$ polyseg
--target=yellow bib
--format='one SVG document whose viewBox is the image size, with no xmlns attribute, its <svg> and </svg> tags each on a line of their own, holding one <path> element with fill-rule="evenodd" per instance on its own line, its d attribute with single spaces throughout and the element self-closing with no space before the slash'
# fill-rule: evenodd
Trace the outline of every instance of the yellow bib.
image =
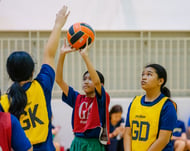
<svg viewBox="0 0 190 151">
<path fill-rule="evenodd" d="M 46 141 L 48 134 L 48 128 L 49 122 L 47 109 L 46 102 L 43 90 L 40 84 L 35 80 L 34 80 L 31 85 L 29 89 L 26 91 L 27 97 L 27 104 L 24 110 L 26 114 L 22 114 L 19 120 L 20 120 L 21 125 L 25 132 L 31 143 L 32 144 L 36 144 L 41 143 Z M 1 98 L 1 105 L 5 112 L 8 112 L 10 104 L 9 105 L 8 97 L 7 95 L 3 95 Z"/>
<path fill-rule="evenodd" d="M 143 151 L 147 151 L 148 149 L 151 145 L 157 139 L 160 116 L 162 108 L 164 104 L 168 98 L 166 97 L 162 98 L 160 101 L 155 104 L 151 106 L 144 106 L 141 104 L 141 100 L 142 96 L 136 96 L 131 105 L 130 113 L 129 118 L 131 127 L 132 143 L 132 151 L 139 151 L 139 150 Z"/>
</svg>

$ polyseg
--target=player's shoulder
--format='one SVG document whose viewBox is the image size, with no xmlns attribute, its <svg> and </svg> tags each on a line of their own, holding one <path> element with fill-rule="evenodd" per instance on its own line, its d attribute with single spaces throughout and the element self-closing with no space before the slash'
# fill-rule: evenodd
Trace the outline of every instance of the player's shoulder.
<svg viewBox="0 0 190 151">
<path fill-rule="evenodd" d="M 172 106 L 172 104 L 177 112 L 177 105 L 175 101 L 174 101 L 170 98 L 168 98 L 167 101 L 169 103 L 166 103 L 170 106 Z"/>
</svg>

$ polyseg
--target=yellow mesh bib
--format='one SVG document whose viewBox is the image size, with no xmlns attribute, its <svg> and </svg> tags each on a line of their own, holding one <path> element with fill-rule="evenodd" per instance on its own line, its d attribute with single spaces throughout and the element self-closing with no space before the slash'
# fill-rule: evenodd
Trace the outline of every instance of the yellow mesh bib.
<svg viewBox="0 0 190 151">
<path fill-rule="evenodd" d="M 157 139 L 158 131 L 160 116 L 161 111 L 164 104 L 168 98 L 166 97 L 162 98 L 160 101 L 155 104 L 151 106 L 144 106 L 141 104 L 141 100 L 142 96 L 137 96 L 133 101 L 131 105 L 130 114 L 129 116 L 131 128 L 132 142 L 132 151 L 139 151 L 139 150 L 143 151 L 147 151 L 151 144 Z"/>
<path fill-rule="evenodd" d="M 26 91 L 27 97 L 27 104 L 24 110 L 26 114 L 22 114 L 19 120 L 20 120 L 21 125 L 25 132 L 27 136 L 31 143 L 32 144 L 36 144 L 41 143 L 46 141 L 48 134 L 48 128 L 49 122 L 47 109 L 46 102 L 43 90 L 40 84 L 35 80 L 34 80 L 31 85 L 29 89 Z M 1 98 L 1 105 L 5 112 L 8 112 L 9 108 L 10 104 L 9 106 L 8 96 L 7 95 L 3 95 Z"/>
</svg>

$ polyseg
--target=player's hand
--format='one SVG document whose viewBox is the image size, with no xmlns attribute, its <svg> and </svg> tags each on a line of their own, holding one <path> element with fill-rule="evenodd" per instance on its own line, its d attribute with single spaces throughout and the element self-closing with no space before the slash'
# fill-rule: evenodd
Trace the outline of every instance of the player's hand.
<svg viewBox="0 0 190 151">
<path fill-rule="evenodd" d="M 64 5 L 59 11 L 56 15 L 55 26 L 58 27 L 62 28 L 66 21 L 70 13 L 70 11 L 68 11 L 68 7 Z"/>
<path fill-rule="evenodd" d="M 87 39 L 85 48 L 79 50 L 79 51 L 82 57 L 83 56 L 88 56 L 88 52 L 91 47 L 92 47 L 92 42 L 89 46 L 88 43 L 88 39 Z"/>
<path fill-rule="evenodd" d="M 64 39 L 64 43 L 62 47 L 61 48 L 60 54 L 67 54 L 68 53 L 78 51 L 74 48 L 71 48 L 69 44 L 67 44 L 66 39 Z"/>
</svg>

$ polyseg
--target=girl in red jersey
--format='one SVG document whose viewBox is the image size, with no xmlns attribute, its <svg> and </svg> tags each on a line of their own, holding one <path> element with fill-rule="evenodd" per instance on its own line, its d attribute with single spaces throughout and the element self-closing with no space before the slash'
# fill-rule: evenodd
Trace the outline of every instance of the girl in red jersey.
<svg viewBox="0 0 190 151">
<path fill-rule="evenodd" d="M 66 103 L 73 108 L 72 121 L 72 126 L 75 137 L 72 143 L 70 150 L 73 151 L 79 151 L 83 150 L 88 151 L 88 150 L 99 151 L 104 151 L 104 146 L 108 141 L 109 124 L 108 120 L 108 112 L 109 96 L 106 92 L 103 86 L 104 81 L 104 77 L 100 72 L 95 70 L 88 56 L 88 51 L 89 47 L 87 41 L 85 49 L 79 50 L 79 52 L 83 59 L 86 65 L 88 70 L 83 75 L 83 80 L 82 84 L 85 95 L 80 94 L 71 87 L 67 85 L 67 84 L 63 79 L 63 64 L 67 53 L 77 51 L 66 45 L 66 40 L 61 50 L 56 72 L 56 81 L 63 91 L 62 100 Z"/>
</svg>

